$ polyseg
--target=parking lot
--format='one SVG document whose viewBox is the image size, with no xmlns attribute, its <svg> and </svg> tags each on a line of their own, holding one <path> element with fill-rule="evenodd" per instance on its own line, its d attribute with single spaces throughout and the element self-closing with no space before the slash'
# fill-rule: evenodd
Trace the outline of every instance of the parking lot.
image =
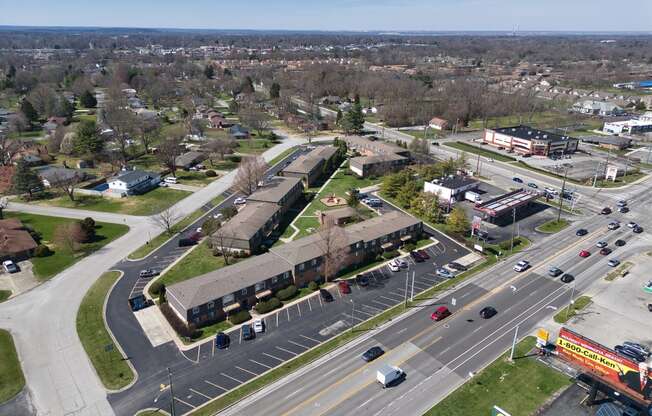
<svg viewBox="0 0 652 416">
<path fill-rule="evenodd" d="M 406 297 L 417 294 L 445 280 L 435 274 L 436 268 L 465 255 L 469 252 L 453 242 L 448 241 L 425 248 L 430 258 L 427 262 L 416 263 L 408 256 L 404 257 L 409 267 L 393 273 L 386 264 L 362 274 L 369 278 L 369 286 L 360 287 L 353 278 L 349 280 L 351 293 L 342 295 L 336 285 L 329 289 L 334 300 L 327 303 L 316 293 L 265 317 L 265 332 L 257 334 L 253 340 L 243 340 L 241 328 L 230 333 L 230 345 L 228 349 L 217 349 L 212 339 L 191 350 L 182 353 L 187 364 L 173 370 L 175 402 L 179 413 L 189 411 L 205 402 L 230 390 L 339 334 L 355 325 L 404 301 Z M 410 276 L 406 293 L 406 274 Z M 412 288 L 412 272 L 414 272 L 414 288 Z"/>
</svg>

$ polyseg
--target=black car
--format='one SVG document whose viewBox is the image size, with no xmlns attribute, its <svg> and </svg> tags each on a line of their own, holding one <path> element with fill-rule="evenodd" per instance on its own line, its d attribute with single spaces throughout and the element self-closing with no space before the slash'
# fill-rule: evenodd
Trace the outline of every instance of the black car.
<svg viewBox="0 0 652 416">
<path fill-rule="evenodd" d="M 602 248 L 599 253 L 602 255 L 607 255 L 611 254 L 612 250 L 610 248 L 606 247 L 604 248 Z"/>
<path fill-rule="evenodd" d="M 626 241 L 620 239 L 615 241 L 614 245 L 618 247 L 622 247 L 622 246 L 626 245 Z"/>
<path fill-rule="evenodd" d="M 141 270 L 139 274 L 139 277 L 143 278 L 146 277 L 150 277 L 155 276 L 159 274 L 159 271 L 155 269 L 143 269 L 145 270 Z"/>
<path fill-rule="evenodd" d="M 562 275 L 560 280 L 564 283 L 569 283 L 573 281 L 574 280 L 574 276 L 572 274 L 566 273 Z"/>
<path fill-rule="evenodd" d="M 424 260 L 416 251 L 412 251 L 409 253 L 411 258 L 417 263 L 424 262 Z"/>
<path fill-rule="evenodd" d="M 643 228 L 639 226 L 637 226 L 632 229 L 632 231 L 635 233 L 641 233 L 643 232 Z"/>
<path fill-rule="evenodd" d="M 621 207 L 617 210 L 621 213 L 625 213 L 629 212 L 629 208 L 625 206 L 623 207 Z"/>
<path fill-rule="evenodd" d="M 362 354 L 362 359 L 367 362 L 368 362 L 372 361 L 381 356 L 384 354 L 384 350 L 378 346 L 374 346 Z"/>
<path fill-rule="evenodd" d="M 243 325 L 241 329 L 242 331 L 242 339 L 245 340 L 250 340 L 255 338 L 255 333 L 250 325 L 246 324 L 244 325 Z"/>
<path fill-rule="evenodd" d="M 609 207 L 605 207 L 601 210 L 601 214 L 603 215 L 607 215 L 612 213 L 612 211 Z"/>
<path fill-rule="evenodd" d="M 616 345 L 614 349 L 618 355 L 633 360 L 637 362 L 642 362 L 646 361 L 647 357 L 646 357 L 635 350 L 626 346 L 620 345 Z"/>
<path fill-rule="evenodd" d="M 319 291 L 321 299 L 325 302 L 332 302 L 334 299 L 330 292 L 328 290 L 324 289 L 320 289 Z"/>
<path fill-rule="evenodd" d="M 523 180 L 521 178 L 517 177 L 513 177 L 513 181 L 517 183 L 523 183 Z"/>
<path fill-rule="evenodd" d="M 222 332 L 220 332 L 216 335 L 215 342 L 215 347 L 219 349 L 225 349 L 229 347 L 230 343 L 230 337 L 226 334 Z"/>
<path fill-rule="evenodd" d="M 481 318 L 486 319 L 488 319 L 492 317 L 497 314 L 497 313 L 496 309 L 490 306 L 487 306 L 481 310 L 479 314 Z"/>
<path fill-rule="evenodd" d="M 178 246 L 181 247 L 185 247 L 192 246 L 197 244 L 197 240 L 196 240 L 189 238 L 181 238 L 178 243 Z"/>
<path fill-rule="evenodd" d="M 581 228 L 583 229 L 578 229 L 576 232 L 576 236 L 583 236 L 587 234 L 588 234 L 588 230 Z"/>
<path fill-rule="evenodd" d="M 362 275 L 357 275 L 356 280 L 357 285 L 361 287 L 367 287 L 369 284 L 369 280 L 366 276 Z"/>
</svg>

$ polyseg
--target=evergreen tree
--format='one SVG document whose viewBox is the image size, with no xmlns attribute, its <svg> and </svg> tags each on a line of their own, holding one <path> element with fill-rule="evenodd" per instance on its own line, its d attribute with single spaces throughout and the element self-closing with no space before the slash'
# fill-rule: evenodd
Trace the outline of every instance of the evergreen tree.
<svg viewBox="0 0 652 416">
<path fill-rule="evenodd" d="M 353 107 L 351 109 L 344 117 L 343 121 L 344 127 L 343 125 L 344 130 L 348 132 L 352 132 L 358 134 L 362 132 L 365 120 L 362 111 L 362 107 L 359 101 L 354 103 Z"/>
<path fill-rule="evenodd" d="M 280 84 L 279 84 L 276 82 L 272 83 L 272 84 L 270 88 L 270 98 L 273 99 L 278 99 L 280 96 Z"/>
<path fill-rule="evenodd" d="M 16 74 L 16 69 L 14 65 L 10 65 L 10 66 L 7 73 L 6 77 L 9 78 L 14 78 Z"/>
<path fill-rule="evenodd" d="M 100 153 L 103 149 L 104 143 L 100 136 L 95 122 L 90 120 L 83 120 L 78 126 L 76 132 L 77 133 L 73 143 L 73 150 L 75 154 L 86 156 L 94 156 Z"/>
<path fill-rule="evenodd" d="M 97 105 L 97 101 L 95 97 L 90 91 L 86 90 L 87 91 L 84 91 L 80 97 L 80 104 L 85 108 L 93 108 Z"/>
<path fill-rule="evenodd" d="M 20 195 L 27 194 L 31 198 L 36 190 L 41 188 L 42 184 L 38 176 L 29 166 L 25 161 L 21 159 L 18 162 L 12 178 L 12 191 Z"/>
<path fill-rule="evenodd" d="M 31 102 L 26 99 L 22 99 L 20 110 L 29 122 L 34 122 L 38 121 L 38 114 L 31 103 Z"/>
<path fill-rule="evenodd" d="M 204 69 L 204 74 L 208 80 L 213 78 L 215 73 L 214 69 L 212 65 L 207 65 Z"/>
<path fill-rule="evenodd" d="M 60 97 L 56 107 L 55 115 L 59 117 L 64 117 L 69 120 L 72 118 L 75 109 L 73 104 L 64 97 Z"/>
</svg>

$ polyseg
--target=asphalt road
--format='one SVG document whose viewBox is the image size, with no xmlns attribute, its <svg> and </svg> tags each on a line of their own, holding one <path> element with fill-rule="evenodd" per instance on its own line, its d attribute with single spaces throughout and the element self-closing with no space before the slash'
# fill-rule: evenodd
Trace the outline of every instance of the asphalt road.
<svg viewBox="0 0 652 416">
<path fill-rule="evenodd" d="M 645 235 L 636 235 L 625 227 L 610 232 L 605 226 L 613 217 L 600 216 L 578 224 L 591 232 L 585 237 L 575 236 L 575 228 L 568 229 L 546 239 L 510 260 L 476 276 L 459 289 L 435 298 L 416 308 L 410 316 L 376 332 L 372 337 L 311 369 L 274 385 L 225 412 L 229 415 L 320 415 L 324 414 L 343 415 L 361 413 L 370 415 L 421 414 L 465 381 L 471 372 L 477 371 L 507 349 L 512 340 L 517 325 L 521 334 L 529 333 L 540 322 L 568 303 L 571 295 L 575 297 L 611 269 L 605 264 L 609 258 L 624 257 L 640 251 L 641 244 L 649 244 Z M 382 363 L 398 365 L 406 371 L 407 377 L 400 385 L 383 390 L 375 381 L 375 370 Z M 598 255 L 595 243 L 602 239 L 612 243 L 619 237 L 629 242 L 625 247 L 616 249 L 611 256 Z M 374 362 L 366 364 L 359 358 L 362 352 L 374 345 L 381 345 L 388 353 Z M 576 277 L 574 284 L 564 284 L 546 274 L 550 266 L 556 266 Z M 433 323 L 428 316 L 436 307 L 443 304 L 453 311 L 453 315 L 441 323 Z M 477 312 L 486 305 L 495 307 L 499 314 L 488 320 L 480 319 Z M 516 274 L 511 267 L 520 259 L 529 260 L 533 266 L 526 272 Z M 589 248 L 593 254 L 585 260 L 578 257 L 579 250 Z"/>
</svg>

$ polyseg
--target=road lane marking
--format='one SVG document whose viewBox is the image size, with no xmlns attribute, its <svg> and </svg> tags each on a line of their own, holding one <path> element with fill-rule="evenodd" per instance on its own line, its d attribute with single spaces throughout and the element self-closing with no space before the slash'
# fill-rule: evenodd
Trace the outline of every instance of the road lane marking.
<svg viewBox="0 0 652 416">
<path fill-rule="evenodd" d="M 242 371 L 250 374 L 254 376 L 258 376 L 258 373 L 253 372 L 244 368 L 237 366 L 234 367 Z"/>
<path fill-rule="evenodd" d="M 228 375 L 222 372 L 219 374 L 230 379 L 237 382 L 237 383 L 242 384 L 243 384 L 243 381 L 239 380 L 236 378 Z"/>
<path fill-rule="evenodd" d="M 312 341 L 317 343 L 318 344 L 322 342 L 315 339 L 304 335 L 299 335 L 304 338 Z"/>
<path fill-rule="evenodd" d="M 303 390 L 303 387 L 287 395 L 286 398 L 289 398 L 297 394 Z"/>
<path fill-rule="evenodd" d="M 204 382 L 216 388 L 223 390 L 224 392 L 228 391 L 227 389 L 216 384 L 207 380 L 204 380 Z"/>
<path fill-rule="evenodd" d="M 281 347 L 276 346 L 275 348 L 277 349 L 293 355 L 295 356 L 299 354 L 293 352 L 293 351 L 288 350 Z"/>
<path fill-rule="evenodd" d="M 252 359 L 250 359 L 248 360 L 258 365 L 268 369 L 271 369 L 272 367 L 265 364 L 264 364 Z"/>
<path fill-rule="evenodd" d="M 189 388 L 189 392 L 190 391 L 194 393 L 204 397 L 208 399 L 209 400 L 211 400 L 213 397 L 210 396 L 196 390 L 192 388 Z"/>
<path fill-rule="evenodd" d="M 182 400 L 175 396 L 173 399 L 181 403 L 182 404 L 187 406 L 193 409 L 194 409 L 197 407 L 193 405 Z"/>
<path fill-rule="evenodd" d="M 303 345 L 293 341 L 289 340 L 286 341 L 297 346 L 301 347 L 305 349 L 309 349 L 310 348 Z"/>
<path fill-rule="evenodd" d="M 261 354 L 264 355 L 268 357 L 272 358 L 279 361 L 280 362 L 284 362 L 285 360 L 264 352 Z"/>
</svg>

